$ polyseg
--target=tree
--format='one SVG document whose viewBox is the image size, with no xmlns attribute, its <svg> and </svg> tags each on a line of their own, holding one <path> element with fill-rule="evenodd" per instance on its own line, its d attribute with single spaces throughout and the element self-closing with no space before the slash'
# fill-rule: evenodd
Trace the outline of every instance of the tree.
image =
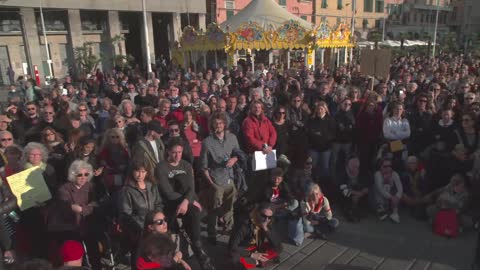
<svg viewBox="0 0 480 270">
<path fill-rule="evenodd" d="M 382 34 L 376 31 L 371 31 L 373 32 L 370 32 L 368 36 L 368 40 L 375 43 L 375 48 L 378 49 L 378 44 L 382 39 Z"/>
<path fill-rule="evenodd" d="M 92 49 L 93 42 L 86 42 L 81 46 L 74 48 L 74 55 L 76 66 L 78 73 L 78 75 L 83 76 L 87 74 L 92 73 L 97 66 L 102 60 L 102 56 L 98 54 L 98 56 L 93 53 L 93 47 Z"/>
</svg>

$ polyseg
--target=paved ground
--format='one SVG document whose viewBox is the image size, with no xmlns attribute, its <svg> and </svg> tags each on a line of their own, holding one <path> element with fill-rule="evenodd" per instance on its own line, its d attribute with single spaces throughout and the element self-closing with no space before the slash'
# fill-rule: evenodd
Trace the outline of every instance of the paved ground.
<svg viewBox="0 0 480 270">
<path fill-rule="evenodd" d="M 452 239 L 443 238 L 433 234 L 425 222 L 416 221 L 404 214 L 401 224 L 394 224 L 388 221 L 378 222 L 375 218 L 370 217 L 357 224 L 342 223 L 338 231 L 331 235 L 328 241 L 307 239 L 301 247 L 285 244 L 285 251 L 282 255 L 281 263 L 269 269 L 285 270 L 290 269 L 314 270 L 329 269 L 368 269 L 391 270 L 445 270 L 450 269 L 469 270 L 472 262 L 476 237 L 476 232 L 467 232 L 460 234 L 458 238 Z M 213 256 L 219 270 L 228 269 L 224 263 L 226 256 L 226 244 L 220 243 L 215 247 L 209 247 L 209 251 Z M 346 268 L 347 265 L 352 267 Z"/>
</svg>

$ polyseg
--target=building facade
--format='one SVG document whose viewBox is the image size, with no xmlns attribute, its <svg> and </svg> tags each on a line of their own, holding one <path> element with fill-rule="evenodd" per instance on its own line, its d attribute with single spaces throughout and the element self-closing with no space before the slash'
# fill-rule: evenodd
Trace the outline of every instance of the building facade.
<svg viewBox="0 0 480 270">
<path fill-rule="evenodd" d="M 432 37 L 435 30 L 437 8 L 438 10 L 438 16 L 437 33 L 440 35 L 451 31 L 455 26 L 457 20 L 456 16 L 457 16 L 455 5 L 451 0 L 403 0 L 402 3 L 391 3 L 388 8 L 389 12 L 387 23 L 387 32 L 390 37 L 397 37 L 401 33 L 407 34 L 414 39 L 424 38 L 426 36 Z"/>
<path fill-rule="evenodd" d="M 239 11 L 248 5 L 252 0 L 206 0 L 207 10 L 207 22 L 215 22 L 219 24 L 225 21 L 230 17 L 235 15 Z M 274 0 L 280 5 L 286 8 L 289 12 L 298 16 L 312 23 L 313 15 L 313 0 Z"/>
<path fill-rule="evenodd" d="M 141 0 L 78 1 L 79 0 L 5 0 L 0 2 L 0 85 L 10 83 L 11 78 L 34 73 L 33 67 L 37 65 L 42 83 L 50 71 L 47 54 L 50 54 L 52 75 L 58 79 L 70 73 L 75 63 L 75 50 L 87 43 L 91 51 L 101 59 L 99 66 L 104 71 L 110 70 L 114 66 L 113 58 L 118 55 L 129 55 L 133 57 L 135 62 L 146 67 L 147 49 Z M 146 0 L 146 26 L 148 33 L 151 63 L 155 63 L 160 57 L 169 58 L 170 49 L 180 37 L 183 29 L 188 24 L 205 29 L 206 8 L 204 1 L 177 0 L 173 1 Z M 40 8 L 39 3 L 43 4 L 42 9 L 48 46 L 45 46 Z"/>
</svg>

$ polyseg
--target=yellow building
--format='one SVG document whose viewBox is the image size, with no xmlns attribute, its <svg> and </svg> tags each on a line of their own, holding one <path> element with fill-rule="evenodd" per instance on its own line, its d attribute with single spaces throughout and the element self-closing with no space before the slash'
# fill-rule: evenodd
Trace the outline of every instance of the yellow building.
<svg viewBox="0 0 480 270">
<path fill-rule="evenodd" d="M 314 23 L 319 24 L 322 22 L 327 21 L 329 25 L 333 26 L 341 22 L 346 22 L 351 25 L 353 14 L 355 18 L 355 33 L 357 37 L 365 38 L 369 31 L 376 29 L 381 31 L 384 17 L 387 15 L 386 7 L 388 3 L 396 1 L 394 0 L 313 0 L 314 10 Z"/>
</svg>

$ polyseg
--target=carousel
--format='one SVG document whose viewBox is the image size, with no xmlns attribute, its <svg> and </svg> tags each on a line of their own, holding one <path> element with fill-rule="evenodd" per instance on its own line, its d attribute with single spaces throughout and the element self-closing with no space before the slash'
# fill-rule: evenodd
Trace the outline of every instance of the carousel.
<svg viewBox="0 0 480 270">
<path fill-rule="evenodd" d="M 172 50 L 172 58 L 180 65 L 184 67 L 190 67 L 195 70 L 208 67 L 220 67 L 225 66 L 230 67 L 244 61 L 254 71 L 255 61 L 270 64 L 274 63 L 285 69 L 305 67 L 313 68 L 316 61 L 328 65 L 339 65 L 348 61 L 349 48 L 354 46 L 349 25 L 343 22 L 331 28 L 325 21 L 318 25 L 314 25 L 290 13 L 284 8 L 280 6 L 273 0 L 252 0 L 248 6 L 220 25 L 214 23 L 209 25 L 205 31 L 203 29 L 197 30 L 190 26 L 185 27 L 180 40 Z"/>
</svg>

